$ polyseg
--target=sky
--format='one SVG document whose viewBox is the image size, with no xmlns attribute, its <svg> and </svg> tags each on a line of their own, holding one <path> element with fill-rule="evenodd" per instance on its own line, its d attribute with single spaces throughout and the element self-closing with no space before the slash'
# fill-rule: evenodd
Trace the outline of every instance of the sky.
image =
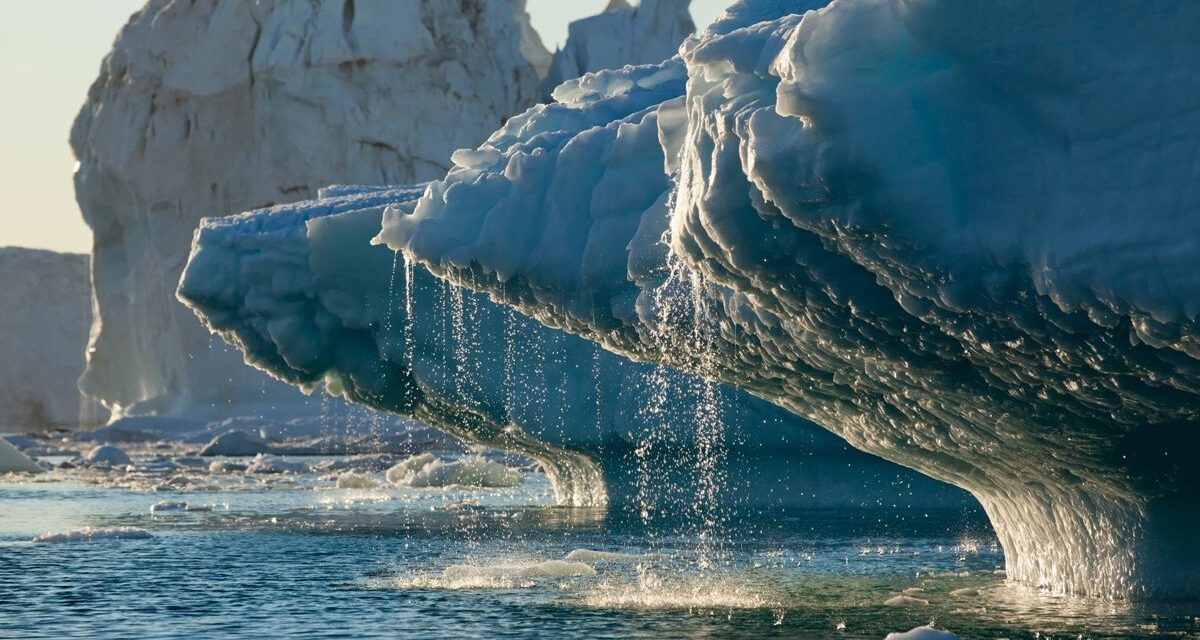
<svg viewBox="0 0 1200 640">
<path fill-rule="evenodd" d="M 4 19 L 0 21 L 0 246 L 21 246 L 88 253 L 91 243 L 91 232 L 83 222 L 74 199 L 72 180 L 74 161 L 67 142 L 70 126 L 118 30 L 146 0 L 2 0 Z M 551 51 L 566 38 L 568 22 L 601 11 L 609 0 L 529 0 L 528 6 L 535 27 Z M 702 27 L 713 20 L 731 0 L 693 0 L 692 9 L 696 24 Z"/>
</svg>

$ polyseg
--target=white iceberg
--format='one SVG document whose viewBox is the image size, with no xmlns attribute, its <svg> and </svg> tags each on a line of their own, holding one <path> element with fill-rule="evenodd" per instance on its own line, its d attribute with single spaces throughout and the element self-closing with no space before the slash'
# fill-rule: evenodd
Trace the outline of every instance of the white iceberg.
<svg viewBox="0 0 1200 640">
<path fill-rule="evenodd" d="M 90 318 L 89 268 L 87 256 L 13 247 L 0 247 L 0 364 L 0 431 L 33 431 L 75 426 L 82 423 L 90 427 L 103 418 L 94 403 L 80 393 L 76 383 L 83 370 Z"/>
</svg>

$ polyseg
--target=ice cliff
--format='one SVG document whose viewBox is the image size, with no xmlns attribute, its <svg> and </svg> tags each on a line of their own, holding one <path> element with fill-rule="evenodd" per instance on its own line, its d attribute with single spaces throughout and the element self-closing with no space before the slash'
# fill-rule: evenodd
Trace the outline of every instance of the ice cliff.
<svg viewBox="0 0 1200 640">
<path fill-rule="evenodd" d="M 1156 6 L 1076 1 L 839 0 L 830 4 L 792 0 L 745 0 L 664 65 L 602 72 L 556 90 L 557 103 L 512 119 L 476 151 L 457 153 L 451 174 L 432 185 L 411 214 L 396 208 L 386 216 L 381 240 L 439 275 L 634 358 L 676 366 L 734 384 L 822 425 L 860 448 L 969 490 L 985 507 L 1005 549 L 1009 575 L 1020 582 L 1105 597 L 1200 597 L 1200 548 L 1192 539 L 1200 524 L 1200 304 L 1197 148 L 1200 143 L 1200 4 Z"/>
<path fill-rule="evenodd" d="M 543 84 L 544 93 L 548 95 L 561 83 L 581 76 L 586 73 L 632 65 L 655 63 L 674 56 L 683 40 L 695 31 L 689 10 L 690 0 L 643 0 L 636 6 L 631 6 L 623 0 L 612 0 L 603 13 L 573 22 L 569 26 L 569 37 L 563 48 L 554 54 Z"/>
<path fill-rule="evenodd" d="M 524 12 L 524 2 L 416 0 L 397 2 L 381 0 L 246 2 L 240 0 L 150 1 L 121 31 L 72 129 L 71 144 L 77 158 L 76 195 L 94 237 L 93 260 L 96 314 L 82 389 L 113 409 L 114 415 L 150 413 L 210 417 L 255 413 L 298 401 L 297 393 L 240 364 L 240 356 L 217 345 L 173 295 L 197 222 L 203 217 L 314 197 L 318 187 L 335 182 L 403 184 L 445 175 L 451 150 L 479 143 L 508 116 L 528 106 L 537 97 L 539 77 L 522 52 L 534 54 L 540 46 Z"/>
<path fill-rule="evenodd" d="M 92 423 L 101 418 L 94 404 L 82 396 L 76 383 L 83 369 L 90 317 L 88 256 L 0 246 L 0 364 L 0 432 L 37 430 L 73 426 L 81 422 Z"/>
<path fill-rule="evenodd" d="M 630 362 L 581 338 L 545 326 L 477 294 L 439 280 L 382 245 L 371 245 L 386 211 L 411 212 L 425 186 L 403 188 L 331 187 L 316 200 L 203 222 L 179 289 L 180 298 L 195 309 L 207 326 L 243 351 L 248 362 L 302 388 L 323 387 L 356 402 L 415 418 L 467 440 L 525 454 L 542 462 L 563 505 L 608 505 L 649 518 L 686 516 L 711 525 L 739 508 L 788 506 L 898 508 L 956 507 L 970 503 L 959 491 L 852 449 L 819 428 L 743 392 L 660 367 Z"/>
</svg>

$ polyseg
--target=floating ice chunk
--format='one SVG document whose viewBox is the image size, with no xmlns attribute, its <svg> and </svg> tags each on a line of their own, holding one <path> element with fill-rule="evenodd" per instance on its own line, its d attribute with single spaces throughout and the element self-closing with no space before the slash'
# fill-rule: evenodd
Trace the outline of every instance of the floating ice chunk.
<svg viewBox="0 0 1200 640">
<path fill-rule="evenodd" d="M 566 555 L 565 560 L 569 562 L 580 562 L 594 564 L 611 563 L 609 564 L 637 563 L 665 558 L 660 554 L 632 554 L 600 551 L 585 549 L 576 549 Z"/>
<path fill-rule="evenodd" d="M 929 604 L 929 601 L 922 599 L 906 595 L 897 595 L 883 602 L 886 606 L 901 607 L 910 607 L 925 606 Z"/>
<path fill-rule="evenodd" d="M 39 473 L 44 470 L 30 458 L 20 451 L 5 439 L 0 437 L 0 474 L 7 473 Z"/>
<path fill-rule="evenodd" d="M 269 452 L 270 448 L 266 441 L 259 435 L 235 429 L 217 436 L 198 453 L 202 456 L 229 456 L 233 457 L 246 456 L 253 456 Z"/>
<path fill-rule="evenodd" d="M 432 454 L 426 453 L 411 457 L 391 467 L 386 473 L 386 479 L 393 484 L 408 484 L 411 480 L 422 468 L 436 460 L 436 456 Z"/>
<path fill-rule="evenodd" d="M 951 591 L 949 595 L 952 597 L 961 598 L 975 597 L 979 595 L 978 589 L 974 588 L 959 588 Z"/>
<path fill-rule="evenodd" d="M 151 505 L 150 510 L 151 515 L 164 512 L 181 511 L 189 510 L 188 502 L 163 500 Z"/>
<path fill-rule="evenodd" d="M 476 458 L 446 462 L 430 454 L 422 454 L 401 462 L 387 471 L 387 480 L 393 484 L 417 487 L 443 487 L 454 486 L 502 488 L 520 485 L 524 480 L 518 471 L 498 463 Z"/>
<path fill-rule="evenodd" d="M 226 460 L 218 460 L 210 463 L 208 468 L 210 474 L 224 474 L 239 473 L 247 471 L 249 465 L 238 462 L 233 462 Z"/>
<path fill-rule="evenodd" d="M 83 460 L 84 464 L 90 466 L 111 467 L 130 464 L 130 459 L 126 452 L 119 448 L 111 445 L 102 445 L 93 448 L 84 456 Z"/>
<path fill-rule="evenodd" d="M 151 533 L 143 529 L 137 527 L 119 526 L 121 527 L 99 528 L 86 527 L 79 529 L 63 532 L 50 532 L 32 538 L 32 543 L 52 543 L 89 542 L 101 540 L 120 540 L 147 539 L 153 537 Z"/>
<path fill-rule="evenodd" d="M 959 637 L 951 632 L 935 629 L 930 626 L 920 626 L 906 632 L 899 632 L 889 633 L 884 640 L 959 640 Z"/>
<path fill-rule="evenodd" d="M 368 475 L 351 472 L 347 472 L 342 474 L 337 478 L 336 485 L 338 489 L 372 489 L 378 487 L 379 483 Z"/>
<path fill-rule="evenodd" d="M 269 454 L 260 454 L 245 468 L 245 473 L 250 475 L 293 474 L 306 473 L 310 469 L 305 463 L 288 461 Z"/>
</svg>

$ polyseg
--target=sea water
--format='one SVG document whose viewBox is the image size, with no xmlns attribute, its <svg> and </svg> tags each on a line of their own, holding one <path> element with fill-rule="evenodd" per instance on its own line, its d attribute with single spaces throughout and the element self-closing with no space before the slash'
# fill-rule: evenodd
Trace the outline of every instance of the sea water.
<svg viewBox="0 0 1200 640">
<path fill-rule="evenodd" d="M 133 466 L 109 471 L 57 470 L 38 476 L 0 477 L 0 638 L 330 637 L 469 638 L 873 638 L 931 623 L 966 638 L 1200 637 L 1193 605 L 1131 605 L 1060 597 L 1005 583 L 1002 554 L 982 515 L 974 512 L 771 511 L 728 515 L 717 532 L 723 551 L 715 562 L 709 540 L 697 540 L 694 526 L 596 510 L 553 507 L 553 491 L 544 474 L 524 470 L 521 486 L 489 489 L 402 487 L 382 483 L 373 489 L 339 489 L 333 475 L 310 472 L 253 476 L 197 470 L 156 473 L 151 458 L 135 456 Z"/>
</svg>

